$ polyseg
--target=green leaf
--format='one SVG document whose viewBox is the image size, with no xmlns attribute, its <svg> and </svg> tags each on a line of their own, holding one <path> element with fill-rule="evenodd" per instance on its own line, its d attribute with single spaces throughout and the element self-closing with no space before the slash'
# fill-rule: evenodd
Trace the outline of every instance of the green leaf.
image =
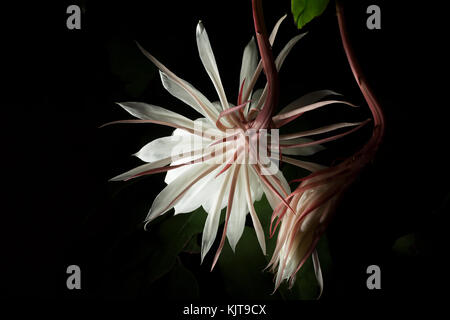
<svg viewBox="0 0 450 320">
<path fill-rule="evenodd" d="M 263 271 L 267 264 L 267 262 L 259 246 L 254 229 L 246 226 L 242 236 L 237 245 L 235 254 L 232 250 L 228 243 L 225 244 L 218 262 L 218 266 L 223 277 L 227 292 L 234 298 L 239 299 L 253 299 L 272 300 L 280 298 L 279 292 L 271 295 L 274 289 L 273 276 L 267 271 Z"/>
<path fill-rule="evenodd" d="M 206 213 L 201 207 L 192 213 L 175 215 L 164 221 L 159 225 L 154 227 L 158 230 L 149 230 L 149 232 L 157 232 L 157 236 L 158 240 L 155 244 L 155 249 L 149 257 L 150 262 L 148 272 L 148 279 L 152 282 L 168 272 L 175 263 L 177 255 L 185 248 L 194 236 L 202 232 L 206 217 Z"/>
<path fill-rule="evenodd" d="M 185 252 L 193 254 L 196 254 L 201 252 L 201 248 L 198 241 L 198 235 L 194 235 L 189 241 L 183 250 Z"/>
<path fill-rule="evenodd" d="M 329 0 L 291 0 L 291 9 L 294 19 L 294 20 L 297 25 L 298 29 L 302 28 L 309 22 L 316 17 L 321 15 L 327 7 Z"/>
</svg>

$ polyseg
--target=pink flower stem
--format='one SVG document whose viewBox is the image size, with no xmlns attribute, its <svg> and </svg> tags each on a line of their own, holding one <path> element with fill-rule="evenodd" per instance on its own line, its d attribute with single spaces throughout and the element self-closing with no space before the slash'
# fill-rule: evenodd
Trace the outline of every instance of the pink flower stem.
<svg viewBox="0 0 450 320">
<path fill-rule="evenodd" d="M 253 15 L 255 31 L 263 68 L 267 79 L 267 96 L 264 105 L 254 121 L 252 127 L 256 129 L 267 128 L 272 124 L 272 114 L 278 102 L 279 89 L 278 74 L 275 64 L 270 43 L 265 25 L 262 8 L 261 0 L 252 0 Z"/>
<path fill-rule="evenodd" d="M 360 89 L 371 111 L 374 121 L 374 128 L 372 136 L 370 140 L 366 145 L 363 151 L 371 151 L 371 153 L 375 153 L 384 135 L 385 129 L 385 122 L 383 112 L 371 88 L 367 82 L 360 66 L 356 58 L 348 37 L 346 25 L 344 17 L 344 11 L 340 0 L 336 0 L 336 9 L 339 28 L 342 42 L 345 53 L 353 74 Z"/>
</svg>

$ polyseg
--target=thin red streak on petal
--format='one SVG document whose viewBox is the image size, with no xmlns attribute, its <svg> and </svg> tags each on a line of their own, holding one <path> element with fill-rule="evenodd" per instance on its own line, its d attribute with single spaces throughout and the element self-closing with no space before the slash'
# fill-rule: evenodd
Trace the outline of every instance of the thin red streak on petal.
<svg viewBox="0 0 450 320">
<path fill-rule="evenodd" d="M 284 203 L 286 207 L 288 207 L 295 215 L 295 212 L 285 200 L 274 187 L 267 179 L 264 175 L 261 174 L 259 169 L 257 165 L 253 165 L 253 167 L 257 170 L 255 170 L 260 178 L 269 189 L 271 191 Z"/>
<path fill-rule="evenodd" d="M 228 223 L 232 207 L 234 196 L 237 180 L 238 174 L 240 169 L 240 165 L 238 164 L 235 168 L 232 179 L 230 189 L 227 208 L 225 222 L 223 231 L 220 243 L 215 256 L 212 264 L 211 271 L 212 271 L 219 257 L 224 245 Z"/>
<path fill-rule="evenodd" d="M 254 73 L 248 86 L 244 96 L 243 99 L 245 100 L 249 97 L 252 90 L 253 90 L 257 80 L 263 68 L 261 59 L 259 59 L 259 61 Z M 283 20 L 288 16 L 284 15 L 275 25 L 269 37 L 269 44 L 272 46 L 274 42 L 277 33 L 280 25 Z"/>
<path fill-rule="evenodd" d="M 303 258 L 294 272 L 293 275 L 295 275 L 300 269 L 301 268 L 312 253 L 316 247 L 320 237 L 315 237 L 315 238 L 312 243 L 309 250 L 307 252 Z M 290 281 L 290 285 L 292 288 L 292 283 L 293 279 L 292 277 Z"/>
<path fill-rule="evenodd" d="M 273 227 L 273 223 L 278 217 L 278 220 L 277 221 L 282 219 L 286 213 L 287 212 L 287 208 L 284 204 L 280 202 L 278 206 L 275 209 L 271 217 L 271 219 L 269 229 L 269 236 L 271 239 L 274 235 L 276 231 L 276 226 L 274 229 Z M 288 198 L 285 200 L 289 200 Z M 278 212 L 282 211 L 281 212 L 281 213 Z"/>
<path fill-rule="evenodd" d="M 143 54 L 155 64 L 157 68 L 167 74 L 167 76 L 177 83 L 180 86 L 195 100 L 197 104 L 206 114 L 210 119 L 214 119 L 215 115 L 197 96 L 186 84 L 184 81 L 177 76 L 160 62 L 147 51 L 138 43 L 136 42 L 137 45 Z"/>
<path fill-rule="evenodd" d="M 273 117 L 273 120 L 276 121 L 282 120 L 297 115 L 297 114 L 315 110 L 332 104 L 344 104 L 355 108 L 359 107 L 351 103 L 345 101 L 335 100 L 325 100 L 327 101 L 322 101 L 313 103 L 308 105 L 299 107 L 295 109 L 279 114 Z"/>
<path fill-rule="evenodd" d="M 237 103 L 239 106 L 242 102 L 242 98 L 244 85 L 246 80 L 246 78 L 244 78 L 241 85 L 238 97 L 238 101 Z"/>
<path fill-rule="evenodd" d="M 99 128 L 103 128 L 103 127 L 115 124 L 126 123 L 133 123 L 131 124 L 140 123 L 150 123 L 163 125 L 172 127 L 177 128 L 194 131 L 195 130 L 189 129 L 187 128 L 182 126 L 167 122 L 154 120 L 136 119 L 132 119 L 128 120 L 122 120 L 112 121 L 99 126 Z"/>
<path fill-rule="evenodd" d="M 167 209 L 172 207 L 191 187 L 200 180 L 207 175 L 217 168 L 219 167 L 219 163 L 218 165 L 212 165 L 212 166 L 208 168 L 198 176 L 185 188 L 161 211 L 163 212 L 167 210 Z"/>
<path fill-rule="evenodd" d="M 215 177 L 216 179 L 219 176 L 231 167 L 232 164 L 236 161 L 237 157 L 238 151 L 236 151 L 233 156 L 232 158 L 225 166 Z"/>
<path fill-rule="evenodd" d="M 364 126 L 366 124 L 372 120 L 371 119 L 366 120 L 356 127 L 343 133 L 335 135 L 334 136 L 325 138 L 318 140 L 305 143 L 294 144 L 290 145 L 286 145 L 280 144 L 280 148 L 285 149 L 290 148 L 305 147 L 319 144 L 324 143 L 338 139 L 354 132 L 358 130 Z"/>
<path fill-rule="evenodd" d="M 244 78 L 242 82 L 238 97 L 238 101 L 237 103 L 239 106 L 242 102 L 242 98 L 244 85 L 245 84 L 246 78 Z M 246 120 L 244 114 L 243 108 L 242 108 L 240 109 L 239 110 L 239 115 L 240 119 L 242 122 L 246 122 Z"/>
<path fill-rule="evenodd" d="M 175 165 L 166 166 L 152 169 L 141 172 L 126 179 L 123 180 L 126 181 L 142 176 L 165 172 L 175 169 L 176 169 L 183 166 L 196 164 L 205 162 L 206 161 L 217 157 L 222 155 L 224 153 L 220 153 L 212 152 L 207 156 L 203 155 L 198 158 L 181 164 Z M 190 154 L 191 153 L 187 153 L 180 155 L 182 156 L 184 155 L 189 156 Z"/>
<path fill-rule="evenodd" d="M 334 174 L 342 173 L 344 170 L 349 171 L 348 165 L 346 168 L 344 165 L 343 167 L 341 163 L 340 165 L 332 167 L 326 168 L 322 170 L 312 173 L 309 175 L 305 177 L 292 180 L 292 182 L 302 182 L 307 181 L 315 177 L 320 176 L 325 176 L 330 173 L 330 176 Z"/>
<path fill-rule="evenodd" d="M 338 188 L 337 190 L 333 190 L 324 195 L 316 200 L 305 209 L 299 217 L 297 221 L 296 222 L 295 227 L 296 229 L 301 227 L 301 224 L 306 217 L 315 210 L 327 203 L 327 202 L 338 194 L 339 194 L 342 189 L 343 188 Z"/>
<path fill-rule="evenodd" d="M 310 255 L 314 249 L 315 248 L 314 244 L 317 244 L 318 239 L 315 239 L 312 243 L 313 245 L 309 247 L 312 248 L 310 247 L 314 248 L 311 250 L 311 249 L 306 253 L 301 262 L 304 260 L 306 261 L 307 257 L 309 256 L 308 254 L 310 251 Z M 290 239 L 288 246 L 288 248 L 286 252 L 291 252 L 293 244 L 295 240 L 295 236 L 291 236 Z M 280 273 L 283 274 L 286 266 L 287 264 L 287 258 L 285 258 L 282 264 Z M 291 230 L 290 233 L 294 235 L 299 230 Z M 300 263 L 300 267 L 304 264 Z M 297 272 L 298 270 L 300 268 L 297 268 Z M 306 256 L 306 260 L 305 258 Z"/>
<path fill-rule="evenodd" d="M 251 115 L 254 113 L 259 113 L 260 110 L 255 108 L 254 108 L 250 109 L 250 110 L 248 114 L 248 118 L 250 118 L 250 114 Z"/>
<path fill-rule="evenodd" d="M 332 189 L 332 191 L 327 193 L 323 196 L 319 198 L 304 211 L 302 213 L 298 219 L 296 225 L 300 224 L 307 215 L 328 201 L 340 192 L 343 188 L 341 187 L 336 190 Z M 298 195 L 308 190 L 314 187 L 317 187 L 323 184 L 327 179 L 331 180 L 337 178 L 335 176 L 324 179 L 316 181 L 308 184 L 308 185 L 301 187 L 297 189 L 291 194 L 289 198 L 294 195 Z M 281 215 L 277 217 L 274 212 L 271 223 L 270 228 L 270 232 L 274 234 L 285 213 L 285 210 Z M 275 218 L 278 218 L 275 226 L 272 232 L 272 225 Z"/>
<path fill-rule="evenodd" d="M 231 114 L 234 112 L 238 111 L 246 106 L 246 105 L 249 101 L 246 102 L 242 104 L 238 104 L 240 105 L 230 108 L 229 108 L 220 112 L 219 116 L 216 122 L 216 126 L 218 126 L 220 122 L 220 119 L 224 116 L 226 116 Z"/>
<path fill-rule="evenodd" d="M 278 128 L 279 128 L 291 122 L 301 116 L 304 113 L 300 113 L 300 114 L 295 115 L 288 118 L 287 118 L 280 120 L 274 120 L 275 127 Z"/>
<path fill-rule="evenodd" d="M 281 135 L 279 137 L 280 140 L 287 140 L 304 137 L 313 135 L 317 135 L 337 130 L 342 128 L 349 127 L 353 127 L 358 125 L 362 123 L 360 122 L 354 123 L 350 123 L 344 122 L 346 123 L 338 123 L 326 126 L 321 127 L 316 129 L 308 130 L 294 133 Z"/>
<path fill-rule="evenodd" d="M 123 181 L 127 181 L 141 176 L 149 175 L 158 173 L 165 172 L 181 167 L 192 163 L 190 162 L 181 164 L 178 165 L 166 166 L 148 170 L 141 172 L 132 176 L 128 178 L 123 180 Z"/>
<path fill-rule="evenodd" d="M 327 168 L 323 166 L 316 163 L 306 161 L 302 161 L 297 159 L 291 158 L 287 156 L 282 156 L 284 157 L 280 157 L 280 161 L 283 162 L 288 163 L 312 172 L 316 172 L 320 170 L 326 169 Z M 294 182 L 296 181 L 292 181 L 290 183 Z"/>
<path fill-rule="evenodd" d="M 210 138 L 210 136 L 200 131 L 197 131 L 193 129 L 183 126 L 168 122 L 155 120 L 135 119 L 131 119 L 127 120 L 122 120 L 112 121 L 99 126 L 99 128 L 102 128 L 110 125 L 119 124 L 137 124 L 150 123 L 155 124 L 162 125 L 175 128 L 184 130 L 192 134 L 198 135 L 198 136 Z"/>
<path fill-rule="evenodd" d="M 264 240 L 264 235 L 262 227 L 257 214 L 254 207 L 252 198 L 248 172 L 249 168 L 248 166 L 244 166 L 243 171 L 244 169 L 245 185 L 245 189 L 246 195 L 247 205 L 249 209 L 250 213 L 257 236 L 258 242 L 259 242 L 262 249 L 264 256 L 266 252 L 266 246 Z M 260 237 L 261 233 L 262 235 L 260 239 Z"/>
<path fill-rule="evenodd" d="M 280 180 L 274 175 L 268 177 L 270 177 L 270 178 L 275 180 L 275 185 L 279 187 L 280 191 L 281 189 L 285 198 L 286 196 L 287 198 L 288 194 L 282 185 Z"/>
</svg>

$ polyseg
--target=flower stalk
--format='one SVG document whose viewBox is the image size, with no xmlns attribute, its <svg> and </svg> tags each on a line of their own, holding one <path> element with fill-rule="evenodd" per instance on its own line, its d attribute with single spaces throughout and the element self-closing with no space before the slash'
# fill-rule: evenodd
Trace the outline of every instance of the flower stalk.
<svg viewBox="0 0 450 320">
<path fill-rule="evenodd" d="M 271 237 L 275 234 L 275 230 L 281 224 L 277 239 L 277 244 L 269 266 L 276 274 L 276 289 L 281 284 L 282 280 L 289 280 L 291 287 L 294 282 L 296 274 L 310 256 L 312 256 L 315 272 L 320 288 L 319 298 L 323 289 L 323 282 L 319 259 L 316 247 L 319 240 L 325 231 L 342 195 L 354 181 L 363 168 L 373 159 L 383 139 L 385 128 L 385 122 L 383 113 L 379 103 L 368 84 L 352 48 L 347 32 L 342 6 L 339 0 L 336 3 L 337 18 L 343 47 L 350 67 L 362 94 L 372 114 L 373 120 L 373 132 L 368 142 L 358 151 L 337 165 L 327 168 L 318 168 L 308 176 L 294 181 L 302 183 L 285 199 L 296 212 L 292 214 L 281 202 L 273 212 L 270 230 Z M 316 143 L 323 143 L 319 139 Z M 364 121 L 360 126 L 368 121 Z"/>
</svg>

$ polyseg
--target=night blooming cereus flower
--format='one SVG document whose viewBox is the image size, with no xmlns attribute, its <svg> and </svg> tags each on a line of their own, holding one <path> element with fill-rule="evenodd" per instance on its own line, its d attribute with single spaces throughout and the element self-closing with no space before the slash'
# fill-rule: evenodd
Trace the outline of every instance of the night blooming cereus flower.
<svg viewBox="0 0 450 320">
<path fill-rule="evenodd" d="M 322 149 L 321 143 L 336 139 L 360 127 L 365 123 L 339 123 L 313 130 L 280 136 L 277 129 L 308 112 L 337 102 L 353 106 L 349 103 L 337 100 L 319 101 L 326 96 L 337 94 L 328 90 L 314 92 L 294 101 L 273 117 L 274 111 L 278 103 L 278 72 L 291 49 L 305 34 L 298 35 L 288 42 L 275 60 L 272 56 L 271 47 L 283 18 L 278 21 L 269 38 L 266 33 L 259 1 L 254 1 L 254 17 L 257 43 L 253 37 L 244 50 L 236 106 L 230 103 L 223 87 L 209 39 L 203 24 L 199 21 L 196 32 L 196 38 L 200 58 L 218 94 L 220 102 L 212 102 L 190 84 L 176 75 L 138 44 L 140 50 L 159 70 L 163 86 L 171 94 L 200 113 L 202 117 L 195 121 L 158 106 L 137 102 L 126 102 L 118 104 L 140 120 L 124 120 L 111 123 L 154 123 L 175 128 L 172 136 L 159 138 L 147 144 L 135 155 L 147 163 L 113 178 L 113 182 L 156 173 L 167 172 L 165 179 L 167 185 L 154 200 L 145 221 L 149 222 L 174 208 L 175 214 L 191 212 L 201 206 L 208 214 L 204 227 L 201 250 L 202 262 L 217 236 L 221 210 L 226 207 L 225 225 L 212 267 L 216 263 L 227 237 L 233 251 L 243 232 L 246 216 L 250 213 L 260 246 L 265 255 L 265 239 L 261 224 L 253 205 L 264 193 L 274 210 L 281 203 L 289 207 L 285 199 L 291 192 L 289 185 L 278 167 L 279 160 L 313 171 L 317 168 L 315 164 L 291 158 L 285 155 L 310 155 Z M 304 137 L 329 132 L 348 126 L 356 127 L 348 132 L 317 141 L 310 140 Z M 263 69 L 267 80 L 263 89 L 255 89 L 255 85 Z M 262 58 L 258 59 L 258 49 Z M 210 190 L 216 190 L 212 196 Z"/>
</svg>

